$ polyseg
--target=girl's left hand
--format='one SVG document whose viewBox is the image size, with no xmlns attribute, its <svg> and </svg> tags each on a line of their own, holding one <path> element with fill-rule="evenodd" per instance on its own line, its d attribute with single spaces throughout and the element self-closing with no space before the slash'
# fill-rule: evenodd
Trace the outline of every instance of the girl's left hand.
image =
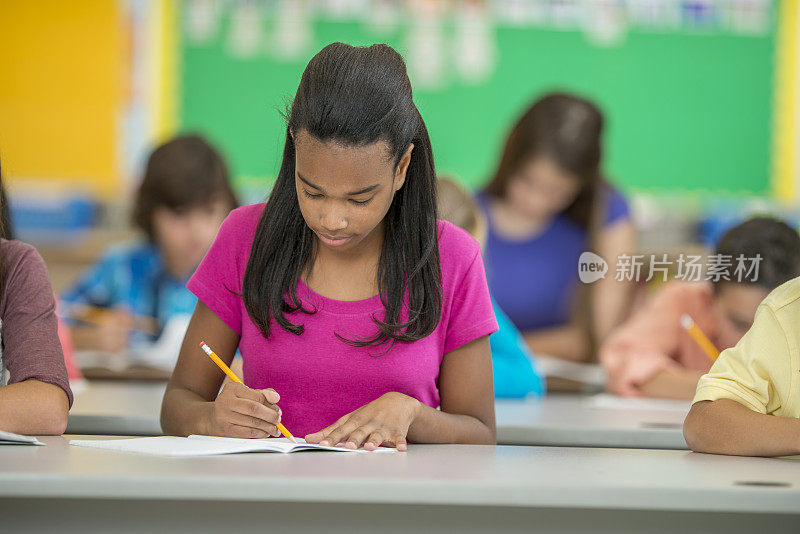
<svg viewBox="0 0 800 534">
<path fill-rule="evenodd" d="M 345 415 L 328 427 L 305 437 L 306 442 L 334 446 L 345 440 L 345 448 L 356 449 L 363 444 L 365 450 L 374 450 L 383 444 L 394 446 L 400 451 L 406 451 L 408 429 L 416 417 L 422 405 L 417 399 L 401 393 L 390 392 L 352 412 Z"/>
</svg>

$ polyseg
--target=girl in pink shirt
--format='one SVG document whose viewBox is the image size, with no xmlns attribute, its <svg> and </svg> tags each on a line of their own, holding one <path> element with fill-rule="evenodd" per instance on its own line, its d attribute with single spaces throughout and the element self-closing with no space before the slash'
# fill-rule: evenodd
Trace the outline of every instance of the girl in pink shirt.
<svg viewBox="0 0 800 534">
<path fill-rule="evenodd" d="M 697 380 L 711 368 L 712 361 L 681 325 L 681 317 L 686 313 L 720 351 L 735 345 L 752 324 L 757 307 L 771 290 L 800 274 L 800 236 L 783 222 L 768 218 L 753 218 L 731 229 L 720 240 L 715 253 L 732 259 L 715 282 L 689 282 L 673 280 L 663 286 L 649 303 L 609 336 L 600 349 L 600 361 L 608 373 L 607 390 L 620 395 L 690 399 L 694 396 Z M 740 279 L 735 271 L 740 254 L 746 259 L 761 256 L 757 272 Z"/>
<path fill-rule="evenodd" d="M 181 435 L 196 433 L 238 437 L 278 436 L 277 421 L 310 442 L 373 449 L 383 444 L 405 450 L 406 442 L 495 443 L 491 360 L 488 336 L 497 330 L 478 245 L 466 232 L 436 218 L 436 186 L 432 152 L 426 128 L 416 107 L 402 57 L 389 46 L 354 47 L 336 42 L 322 49 L 307 65 L 290 110 L 282 165 L 268 202 L 234 210 L 222 225 L 216 240 L 187 286 L 200 298 L 162 405 L 162 425 L 166 433 Z M 241 352 L 246 386 L 223 382 L 223 374 L 197 346 L 203 339 L 229 364 L 237 350 Z"/>
</svg>

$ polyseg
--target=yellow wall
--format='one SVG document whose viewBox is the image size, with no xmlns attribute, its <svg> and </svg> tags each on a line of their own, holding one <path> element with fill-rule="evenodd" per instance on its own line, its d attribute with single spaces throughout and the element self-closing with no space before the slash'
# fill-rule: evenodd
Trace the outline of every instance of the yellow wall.
<svg viewBox="0 0 800 534">
<path fill-rule="evenodd" d="M 779 4 L 778 21 L 778 40 L 776 50 L 775 87 L 775 103 L 773 137 L 773 187 L 775 195 L 778 199 L 789 202 L 796 201 L 798 197 L 797 183 L 799 170 L 798 165 L 798 98 L 798 65 L 800 44 L 798 40 L 798 7 L 797 0 L 781 0 Z"/>
<path fill-rule="evenodd" d="M 118 191 L 120 122 L 127 89 L 128 32 L 120 8 L 120 3 L 114 0 L 82 0 L 76 3 L 53 0 L 0 2 L 0 149 L 3 172 L 12 181 L 21 178 L 86 184 L 96 194 L 107 198 Z"/>
</svg>

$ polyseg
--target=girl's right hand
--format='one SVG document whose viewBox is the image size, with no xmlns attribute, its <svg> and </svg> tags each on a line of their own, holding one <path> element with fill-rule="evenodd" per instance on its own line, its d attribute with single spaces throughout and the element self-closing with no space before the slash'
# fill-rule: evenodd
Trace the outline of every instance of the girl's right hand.
<svg viewBox="0 0 800 534">
<path fill-rule="evenodd" d="M 280 398 L 277 392 L 272 389 L 257 390 L 249 388 L 239 383 L 229 382 L 224 385 L 222 390 L 214 402 L 207 423 L 207 435 L 241 438 L 264 438 L 268 436 L 278 437 L 281 433 L 274 424 L 280 422 L 281 410 L 276 405 Z"/>
</svg>

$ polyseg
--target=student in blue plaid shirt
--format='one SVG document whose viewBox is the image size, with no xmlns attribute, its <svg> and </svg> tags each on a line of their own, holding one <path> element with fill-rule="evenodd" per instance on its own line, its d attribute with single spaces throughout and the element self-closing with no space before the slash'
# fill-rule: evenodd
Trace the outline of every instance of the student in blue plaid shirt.
<svg viewBox="0 0 800 534">
<path fill-rule="evenodd" d="M 169 319 L 177 315 L 192 315 L 197 299 L 184 286 L 213 241 L 220 225 L 229 212 L 238 205 L 230 183 L 228 170 L 220 154 L 201 137 L 192 135 L 176 138 L 159 147 L 151 154 L 134 206 L 133 221 L 143 233 L 143 239 L 113 246 L 68 289 L 61 296 L 64 310 L 71 319 L 71 329 L 77 349 L 115 353 L 143 342 L 153 342 Z"/>
</svg>

